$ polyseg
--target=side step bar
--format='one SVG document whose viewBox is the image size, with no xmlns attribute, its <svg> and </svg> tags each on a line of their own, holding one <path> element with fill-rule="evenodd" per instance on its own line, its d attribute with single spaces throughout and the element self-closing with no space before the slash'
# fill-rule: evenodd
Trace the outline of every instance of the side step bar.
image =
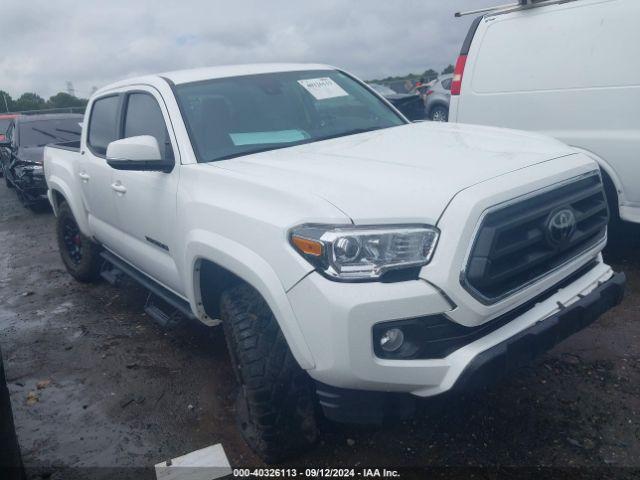
<svg viewBox="0 0 640 480">
<path fill-rule="evenodd" d="M 197 320 L 190 307 L 189 303 L 185 300 L 179 297 L 144 274 L 108 251 L 102 251 L 101 256 L 112 269 L 103 268 L 101 276 L 111 284 L 116 285 L 120 282 L 121 275 L 126 275 L 138 283 L 150 292 L 145 307 L 145 312 L 162 326 L 167 327 L 173 326 L 177 323 L 175 312 L 190 320 Z M 165 304 L 163 309 L 160 304 Z"/>
</svg>

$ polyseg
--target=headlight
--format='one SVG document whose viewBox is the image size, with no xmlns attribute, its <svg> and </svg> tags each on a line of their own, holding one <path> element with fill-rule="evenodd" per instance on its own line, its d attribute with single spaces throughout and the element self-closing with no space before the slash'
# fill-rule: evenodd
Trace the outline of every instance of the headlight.
<svg viewBox="0 0 640 480">
<path fill-rule="evenodd" d="M 436 227 L 417 225 L 383 226 L 344 226 L 304 225 L 291 229 L 290 240 L 294 248 L 313 265 L 327 275 L 338 280 L 372 280 L 380 278 L 386 271 L 419 267 L 430 262 L 440 232 Z"/>
</svg>

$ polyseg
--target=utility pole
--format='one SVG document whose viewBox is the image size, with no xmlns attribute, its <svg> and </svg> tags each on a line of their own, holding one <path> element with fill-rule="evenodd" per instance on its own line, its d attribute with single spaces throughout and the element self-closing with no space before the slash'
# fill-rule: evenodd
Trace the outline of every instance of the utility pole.
<svg viewBox="0 0 640 480">
<path fill-rule="evenodd" d="M 71 81 L 67 81 L 66 84 L 67 89 L 67 93 L 72 96 L 75 96 L 75 90 L 72 82 Z"/>
</svg>

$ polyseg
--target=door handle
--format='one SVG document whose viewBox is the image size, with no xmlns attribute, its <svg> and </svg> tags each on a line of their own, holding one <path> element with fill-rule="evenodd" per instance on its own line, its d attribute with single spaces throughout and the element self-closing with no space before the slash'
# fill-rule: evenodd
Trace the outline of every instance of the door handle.
<svg viewBox="0 0 640 480">
<path fill-rule="evenodd" d="M 112 189 L 119 194 L 125 194 L 127 190 L 125 186 L 118 182 L 114 183 L 111 186 Z"/>
<path fill-rule="evenodd" d="M 82 181 L 86 183 L 87 182 L 90 180 L 90 175 L 85 172 L 79 172 L 78 175 Z"/>
</svg>

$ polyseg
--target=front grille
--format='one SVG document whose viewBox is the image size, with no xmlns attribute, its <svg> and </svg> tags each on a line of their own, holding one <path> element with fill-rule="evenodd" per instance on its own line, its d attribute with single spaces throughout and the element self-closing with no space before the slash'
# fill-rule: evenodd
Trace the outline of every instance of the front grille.
<svg viewBox="0 0 640 480">
<path fill-rule="evenodd" d="M 599 173 L 594 173 L 558 187 L 493 210 L 485 215 L 479 228 L 464 272 L 461 279 L 466 289 L 485 304 L 494 303 L 546 274 L 592 247 L 604 238 L 608 221 L 608 209 Z"/>
</svg>

